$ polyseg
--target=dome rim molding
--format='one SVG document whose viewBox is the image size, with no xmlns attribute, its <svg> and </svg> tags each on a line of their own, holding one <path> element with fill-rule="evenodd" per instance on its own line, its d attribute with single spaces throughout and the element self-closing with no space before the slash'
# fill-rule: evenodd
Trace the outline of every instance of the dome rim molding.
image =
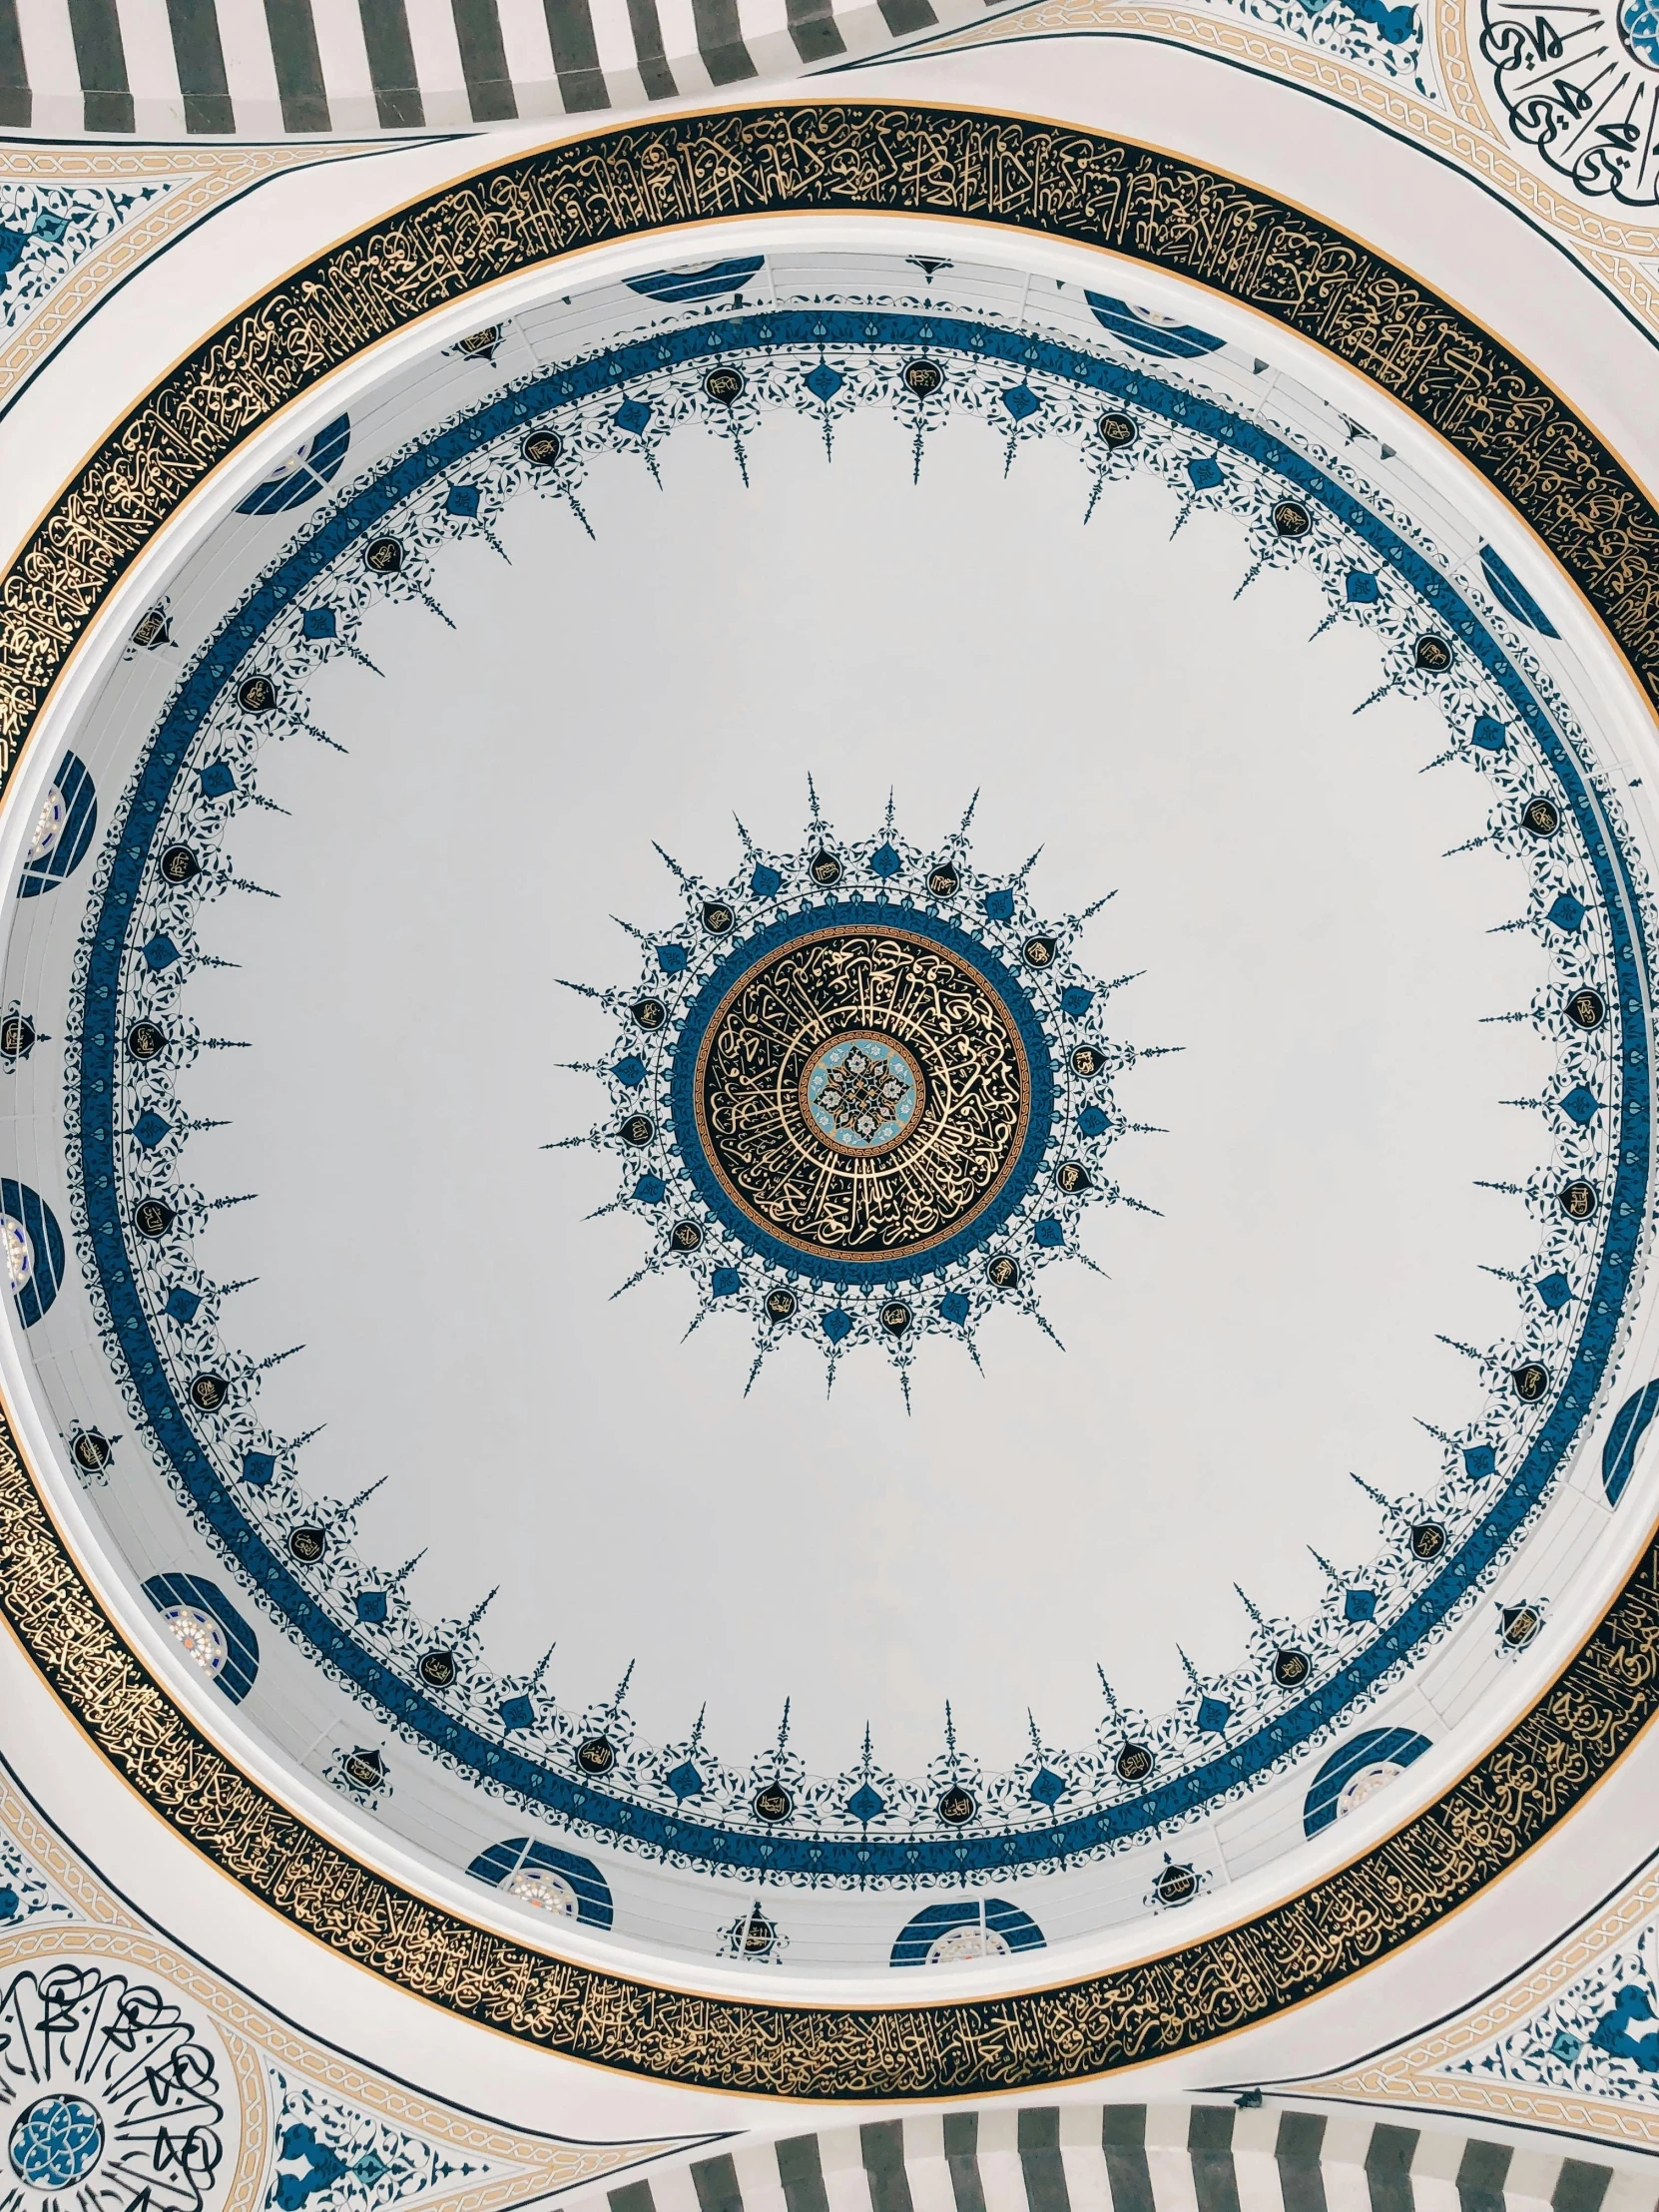
<svg viewBox="0 0 1659 2212">
<path fill-rule="evenodd" d="M 1381 390 L 1446 443 L 1551 552 L 1611 639 L 1650 710 L 1659 690 L 1659 592 L 1643 607 L 1642 577 L 1659 565 L 1659 518 L 1622 462 L 1535 369 L 1411 273 L 1321 219 L 1254 186 L 1140 142 L 987 108 L 816 98 L 707 109 L 558 141 L 469 172 L 365 225 L 231 314 L 148 391 L 67 483 L 0 580 L 0 734 L 10 783 L 29 731 L 129 571 L 192 493 L 320 381 L 390 337 L 509 279 L 597 247 L 759 216 L 894 215 L 924 222 L 948 219 L 1108 253 L 1201 284 L 1269 318 Z M 1572 1812 L 1659 1711 L 1659 1535 L 1652 1531 L 1606 1613 L 1536 1701 L 1435 1803 L 1297 1894 L 1188 1944 L 1079 1978 L 1002 1994 L 889 2005 L 758 2000 L 678 1989 L 545 1952 L 414 1894 L 281 1805 L 199 1727 L 102 1607 L 0 1410 L 0 1609 L 59 1700 L 150 1809 L 252 1895 L 332 1948 L 416 1996 L 564 2055 L 687 2085 L 834 2102 L 979 2095 L 1105 2074 L 1213 2040 L 1296 2005 L 1384 1957 L 1474 1896 Z M 929 150 L 952 179 L 949 205 L 912 187 Z M 1366 354 L 1383 290 L 1392 296 L 1391 352 Z M 794 130 L 811 174 L 789 198 L 781 158 Z M 303 1881 L 284 1880 L 298 1826 L 312 1863 Z M 1503 461 L 1533 461 L 1530 484 L 1505 484 Z M 666 177 L 674 209 L 644 205 Z M 1612 497 L 1623 531 L 1596 509 Z M 1292 1970 L 1263 1970 L 1272 1949 Z"/>
</svg>

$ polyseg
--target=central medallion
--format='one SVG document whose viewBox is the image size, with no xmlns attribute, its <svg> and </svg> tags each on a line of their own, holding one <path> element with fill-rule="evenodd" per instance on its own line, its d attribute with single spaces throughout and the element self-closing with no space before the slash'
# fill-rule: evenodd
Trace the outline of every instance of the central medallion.
<svg viewBox="0 0 1659 2212">
<path fill-rule="evenodd" d="M 894 1147 L 919 1126 L 918 1108 L 925 1096 L 924 1082 L 916 1062 L 891 1038 L 861 1033 L 836 1039 L 814 1058 L 803 1075 L 799 1094 L 809 1124 L 838 1151 L 859 1153 L 867 1157 Z"/>
<path fill-rule="evenodd" d="M 951 1237 L 998 1195 L 1020 1152 L 1029 1116 L 1031 1081 L 1027 1051 L 1008 999 L 984 970 L 928 934 L 883 920 L 879 927 L 814 926 L 746 962 L 721 995 L 703 1032 L 694 1085 L 697 1133 L 711 1170 L 728 1199 L 759 1229 L 797 1249 L 876 1264 L 919 1254 Z"/>
<path fill-rule="evenodd" d="M 1078 914 L 1047 918 L 1034 907 L 1025 878 L 980 869 L 967 842 L 971 805 L 954 834 L 928 847 L 910 843 L 894 827 L 845 842 L 833 834 L 814 795 L 807 839 L 794 850 L 761 850 L 743 830 L 744 864 L 729 880 L 710 882 L 663 853 L 684 894 L 682 919 L 656 933 L 625 924 L 643 944 L 645 972 L 633 990 L 592 991 L 624 1024 L 611 1055 L 591 1068 L 609 1085 L 610 1114 L 586 1139 L 620 1161 L 618 1198 L 646 1230 L 647 1250 L 625 1289 L 666 1268 L 690 1278 L 704 1317 L 744 1315 L 755 1337 L 751 1384 L 771 1350 L 807 1332 L 833 1365 L 860 1344 L 880 1347 L 909 1392 L 908 1367 L 919 1339 L 946 1334 L 974 1350 L 977 1328 L 997 1309 L 1021 1311 L 1047 1331 L 1036 1293 L 1038 1272 L 1079 1249 L 1084 1216 L 1096 1206 L 1141 1205 L 1107 1174 L 1107 1153 L 1125 1127 L 1113 1084 L 1142 1055 L 1105 1032 L 1100 1008 L 1110 989 L 1078 966 L 1075 942 L 1102 899 Z"/>
</svg>

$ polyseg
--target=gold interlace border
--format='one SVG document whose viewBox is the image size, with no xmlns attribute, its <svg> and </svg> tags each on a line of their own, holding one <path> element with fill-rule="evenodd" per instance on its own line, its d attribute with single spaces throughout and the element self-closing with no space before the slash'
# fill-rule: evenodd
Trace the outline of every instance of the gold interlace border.
<svg viewBox="0 0 1659 2212">
<path fill-rule="evenodd" d="M 379 339 L 482 286 L 581 248 L 713 219 L 807 212 L 941 215 L 1107 249 L 1200 281 L 1313 339 L 1411 409 L 1509 500 L 1557 557 L 1624 651 L 1650 699 L 1659 698 L 1659 518 L 1616 458 L 1533 370 L 1423 283 L 1310 214 L 1177 157 L 1065 126 L 983 113 L 847 102 L 774 104 L 625 126 L 487 168 L 369 226 L 232 317 L 138 404 L 61 496 L 0 583 L 0 773 L 6 775 L 55 678 L 122 573 L 186 495 L 272 414 Z M 0 1422 L 0 1607 L 60 1698 L 117 1769 L 177 1831 L 255 1896 L 344 1956 L 457 2013 L 576 2058 L 699 2086 L 811 2099 L 888 2099 L 1028 2088 L 1139 2063 L 1250 2025 L 1372 1964 L 1477 1893 L 1564 1818 L 1659 1709 L 1659 1542 L 1651 1545 L 1592 1636 L 1524 1719 L 1437 1803 L 1370 1852 L 1299 1897 L 1179 1950 L 1065 1985 L 979 2000 L 873 2007 L 790 2005 L 677 1992 L 559 1959 L 464 1921 L 363 1866 L 261 1790 L 196 1729 L 125 1644 L 72 1560 L 10 1435 Z"/>
</svg>

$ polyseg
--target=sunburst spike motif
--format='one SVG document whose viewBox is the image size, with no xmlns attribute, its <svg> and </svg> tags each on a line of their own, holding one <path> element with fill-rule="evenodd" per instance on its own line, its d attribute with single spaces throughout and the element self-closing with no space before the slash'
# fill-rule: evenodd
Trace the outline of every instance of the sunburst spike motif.
<svg viewBox="0 0 1659 2212">
<path fill-rule="evenodd" d="M 794 851 L 764 850 L 744 830 L 742 867 L 726 884 L 712 884 L 695 865 L 674 866 L 682 913 L 656 934 L 630 925 L 644 956 L 635 992 L 604 991 L 603 1002 L 626 1010 L 612 1051 L 590 1065 L 610 1091 L 610 1112 L 581 1143 L 618 1160 L 621 1186 L 606 1211 L 630 1211 L 643 1231 L 642 1272 L 679 1271 L 690 1295 L 688 1323 L 740 1318 L 753 1340 L 742 1371 L 755 1388 L 768 1353 L 790 1336 L 816 1343 L 831 1380 L 843 1358 L 878 1351 L 894 1369 L 908 1401 L 917 1341 L 935 1334 L 965 1345 L 1002 1308 L 1052 1334 L 1035 1297 L 1038 1272 L 1080 1252 L 1083 1216 L 1120 1200 L 1105 1155 L 1130 1123 L 1113 1092 L 1139 1055 L 1105 1032 L 1100 1015 L 1110 987 L 1082 968 L 1074 952 L 1083 917 L 1044 918 L 1032 886 L 1033 860 L 999 874 L 973 860 L 963 823 L 929 846 L 900 830 L 890 799 L 879 827 L 855 839 L 836 834 L 812 784 L 806 841 Z"/>
</svg>

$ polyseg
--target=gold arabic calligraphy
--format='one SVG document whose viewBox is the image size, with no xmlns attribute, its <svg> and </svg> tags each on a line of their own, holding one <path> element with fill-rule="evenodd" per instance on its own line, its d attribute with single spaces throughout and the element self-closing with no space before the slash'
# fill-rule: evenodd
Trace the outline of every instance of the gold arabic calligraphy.
<svg viewBox="0 0 1659 2212">
<path fill-rule="evenodd" d="M 709 1024 L 700 1052 L 696 1086 L 698 1135 L 730 1198 L 768 1233 L 800 1248 L 877 1262 L 915 1254 L 947 1239 L 997 1195 L 1017 1158 L 1027 1122 L 1029 1089 L 1024 1050 L 1010 1016 L 985 980 L 927 940 L 901 930 L 824 930 L 780 948 L 734 984 Z M 894 1039 L 913 1060 L 922 1076 L 914 1122 L 894 1143 L 865 1154 L 827 1146 L 802 1108 L 804 1080 L 823 1049 L 841 1035 L 859 1030 Z"/>
</svg>

